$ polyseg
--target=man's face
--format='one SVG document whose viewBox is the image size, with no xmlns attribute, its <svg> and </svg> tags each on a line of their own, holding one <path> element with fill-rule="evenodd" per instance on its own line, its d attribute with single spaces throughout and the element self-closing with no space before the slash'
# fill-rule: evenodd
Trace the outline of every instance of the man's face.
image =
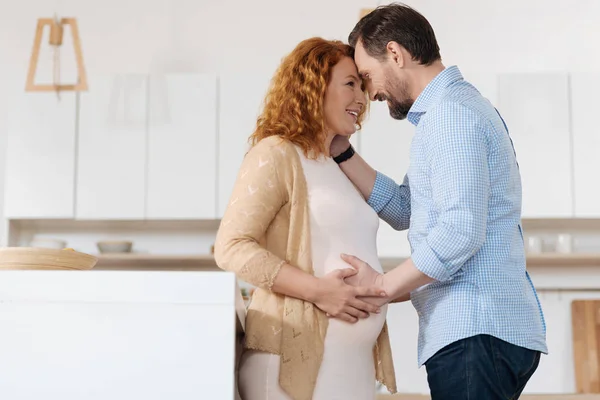
<svg viewBox="0 0 600 400">
<path fill-rule="evenodd" d="M 386 101 L 392 118 L 400 120 L 405 119 L 414 101 L 410 96 L 409 85 L 407 79 L 402 77 L 402 71 L 393 61 L 389 56 L 382 62 L 367 54 L 360 40 L 355 47 L 355 62 L 358 68 L 358 71 L 365 84 L 369 96 L 372 101 Z"/>
</svg>

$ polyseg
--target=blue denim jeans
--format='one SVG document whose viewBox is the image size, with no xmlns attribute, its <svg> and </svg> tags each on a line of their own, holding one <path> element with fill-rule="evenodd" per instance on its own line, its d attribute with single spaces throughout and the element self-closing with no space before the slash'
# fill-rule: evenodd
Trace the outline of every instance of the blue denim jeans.
<svg viewBox="0 0 600 400">
<path fill-rule="evenodd" d="M 526 384 L 537 368 L 540 360 L 540 352 L 513 345 L 504 341 L 488 335 L 477 335 L 453 343 L 440 350 L 425 363 L 432 400 L 518 400 Z"/>
</svg>

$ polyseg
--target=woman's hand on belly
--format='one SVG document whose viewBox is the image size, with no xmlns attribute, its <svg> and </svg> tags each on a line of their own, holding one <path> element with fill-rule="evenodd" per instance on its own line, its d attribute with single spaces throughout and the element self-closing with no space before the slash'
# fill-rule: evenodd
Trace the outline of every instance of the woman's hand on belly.
<svg viewBox="0 0 600 400">
<path fill-rule="evenodd" d="M 333 271 L 318 279 L 311 301 L 315 305 L 329 316 L 343 320 L 352 323 L 356 322 L 360 318 L 366 318 L 372 313 L 380 313 L 380 307 L 361 298 L 372 298 L 385 295 L 381 286 L 372 285 L 366 286 L 357 285 L 353 286 L 345 282 L 346 279 L 357 273 L 356 269 L 348 268 Z"/>
</svg>

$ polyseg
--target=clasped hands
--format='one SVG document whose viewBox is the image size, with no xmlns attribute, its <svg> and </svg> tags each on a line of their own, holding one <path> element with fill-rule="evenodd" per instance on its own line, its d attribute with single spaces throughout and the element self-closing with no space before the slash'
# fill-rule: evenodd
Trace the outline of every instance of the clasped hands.
<svg viewBox="0 0 600 400">
<path fill-rule="evenodd" d="M 342 259 L 351 267 L 332 271 L 318 280 L 319 287 L 313 303 L 330 317 L 337 318 L 352 323 L 367 317 L 372 313 L 379 313 L 381 307 L 392 300 L 384 290 L 384 275 L 374 270 L 369 264 L 354 256 L 342 254 Z"/>
</svg>

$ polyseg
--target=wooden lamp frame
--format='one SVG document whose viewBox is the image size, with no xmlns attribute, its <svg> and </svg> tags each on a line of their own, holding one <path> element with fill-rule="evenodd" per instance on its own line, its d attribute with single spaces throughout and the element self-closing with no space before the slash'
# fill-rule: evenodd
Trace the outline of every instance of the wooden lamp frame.
<svg viewBox="0 0 600 400">
<path fill-rule="evenodd" d="M 87 78 L 84 65 L 78 26 L 75 18 L 62 18 L 59 22 L 51 18 L 40 18 L 38 20 L 33 48 L 30 60 L 25 91 L 84 91 L 88 89 Z M 64 25 L 70 25 L 73 38 L 73 44 L 76 57 L 78 76 L 78 83 L 74 84 L 52 84 L 36 85 L 34 82 L 44 28 L 46 26 L 50 26 L 51 30 L 50 35 L 50 44 L 58 46 L 62 44 L 63 29 Z"/>
<path fill-rule="evenodd" d="M 376 9 L 372 8 L 362 8 L 359 13 L 359 20 L 363 18 L 365 16 Z"/>
</svg>

